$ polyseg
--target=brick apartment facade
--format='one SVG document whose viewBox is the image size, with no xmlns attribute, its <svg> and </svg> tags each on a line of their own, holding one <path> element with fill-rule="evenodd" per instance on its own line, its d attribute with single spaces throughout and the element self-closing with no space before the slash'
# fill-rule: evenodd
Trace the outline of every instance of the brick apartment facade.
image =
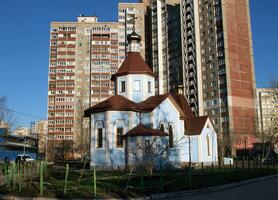
<svg viewBox="0 0 278 200">
<path fill-rule="evenodd" d="M 118 69 L 119 62 L 118 51 L 119 42 L 118 41 L 118 22 L 98 22 L 97 17 L 91 17 L 79 16 L 77 22 L 51 22 L 50 43 L 49 80 L 48 109 L 48 144 L 49 154 L 53 159 L 56 155 L 60 158 L 65 156 L 65 152 L 73 152 L 71 153 L 66 153 L 66 157 L 79 157 L 84 154 L 86 148 L 88 148 L 88 125 L 87 120 L 83 118 L 83 111 L 87 108 L 113 95 L 114 89 L 113 83 L 110 79 L 111 75 Z"/>
</svg>

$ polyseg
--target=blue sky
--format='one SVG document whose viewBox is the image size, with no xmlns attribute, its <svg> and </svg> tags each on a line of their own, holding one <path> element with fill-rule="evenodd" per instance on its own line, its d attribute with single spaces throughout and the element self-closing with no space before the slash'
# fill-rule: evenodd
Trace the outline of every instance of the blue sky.
<svg viewBox="0 0 278 200">
<path fill-rule="evenodd" d="M 86 15 L 90 15 L 95 14 L 99 17 L 99 21 L 117 21 L 117 0 L 7 0 L 0 3 L 0 89 L 0 95 L 5 95 L 8 99 L 8 107 L 19 112 L 27 113 L 42 118 L 46 118 L 47 108 L 47 87 L 50 21 L 75 21 L 77 16 L 82 13 Z M 278 33 L 278 14 L 277 10 L 278 4 L 278 0 L 269 0 L 265 1 L 259 0 L 250 0 L 255 66 L 257 86 L 262 87 L 267 86 L 269 79 L 278 77 L 278 41 L 277 37 Z M 17 125 L 29 125 L 30 121 L 39 119 L 26 116 L 15 114 L 17 121 Z M 125 0 L 125 2 L 135 2 L 135 0 Z"/>
</svg>

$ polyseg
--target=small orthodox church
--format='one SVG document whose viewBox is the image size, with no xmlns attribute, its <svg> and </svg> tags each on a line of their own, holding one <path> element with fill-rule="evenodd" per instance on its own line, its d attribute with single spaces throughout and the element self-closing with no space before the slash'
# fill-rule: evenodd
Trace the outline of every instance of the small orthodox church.
<svg viewBox="0 0 278 200">
<path fill-rule="evenodd" d="M 123 168 L 130 166 L 148 164 L 153 164 L 155 168 L 170 166 L 175 167 L 179 167 L 188 163 L 214 163 L 218 161 L 217 135 L 209 117 L 206 116 L 196 117 L 191 110 L 186 100 L 184 95 L 168 93 L 161 95 L 155 95 L 155 82 L 156 76 L 140 55 L 140 44 L 141 38 L 134 30 L 128 37 L 129 47 L 128 53 L 126 58 L 118 70 L 111 78 L 115 84 L 115 95 L 93 106 L 85 111 L 85 116 L 90 117 L 91 128 L 90 141 L 90 166 L 101 168 L 111 169 L 120 167 Z"/>
</svg>

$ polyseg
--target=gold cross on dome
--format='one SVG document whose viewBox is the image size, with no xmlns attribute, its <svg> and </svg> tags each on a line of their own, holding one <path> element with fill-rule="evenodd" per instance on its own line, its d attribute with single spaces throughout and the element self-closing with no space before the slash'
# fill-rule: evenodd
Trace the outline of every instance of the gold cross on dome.
<svg viewBox="0 0 278 200">
<path fill-rule="evenodd" d="M 129 21 L 133 24 L 133 26 L 132 30 L 135 31 L 135 20 L 138 18 L 134 16 L 136 15 L 134 15 Z"/>
</svg>

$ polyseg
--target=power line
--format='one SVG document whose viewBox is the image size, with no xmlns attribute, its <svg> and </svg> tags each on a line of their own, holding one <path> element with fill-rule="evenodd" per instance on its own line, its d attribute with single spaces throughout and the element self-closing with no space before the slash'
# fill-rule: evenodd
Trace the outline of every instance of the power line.
<svg viewBox="0 0 278 200">
<path fill-rule="evenodd" d="M 3 109 L 7 111 L 15 113 L 26 116 L 33 118 L 39 119 L 43 119 L 43 117 L 34 115 L 32 114 L 25 113 L 17 111 L 7 108 L 0 106 L 0 109 Z"/>
</svg>

